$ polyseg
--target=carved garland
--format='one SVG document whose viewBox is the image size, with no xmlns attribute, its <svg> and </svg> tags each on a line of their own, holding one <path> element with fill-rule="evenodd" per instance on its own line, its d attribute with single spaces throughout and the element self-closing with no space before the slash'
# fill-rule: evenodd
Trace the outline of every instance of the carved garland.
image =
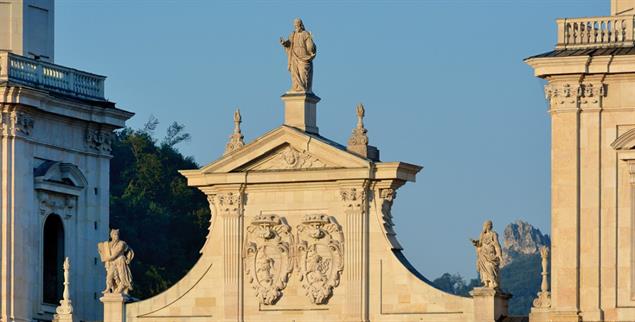
<svg viewBox="0 0 635 322">
<path fill-rule="evenodd" d="M 302 223 L 297 226 L 297 240 L 298 244 L 297 249 L 297 264 L 300 274 L 299 278 L 309 300 L 315 304 L 326 304 L 333 293 L 333 288 L 339 285 L 341 275 L 343 271 L 343 235 L 341 227 L 336 223 L 334 218 L 324 215 L 306 215 Z"/>
<path fill-rule="evenodd" d="M 245 244 L 245 273 L 261 304 L 272 305 L 276 303 L 282 295 L 282 290 L 286 287 L 293 268 L 293 237 L 290 231 L 290 227 L 275 215 L 260 215 L 255 217 L 251 224 L 247 228 L 247 234 Z"/>
</svg>

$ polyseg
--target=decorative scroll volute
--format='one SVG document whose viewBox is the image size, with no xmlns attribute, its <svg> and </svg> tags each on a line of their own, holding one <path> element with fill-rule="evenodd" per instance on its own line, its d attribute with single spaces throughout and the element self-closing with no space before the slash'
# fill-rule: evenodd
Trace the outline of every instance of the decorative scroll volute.
<svg viewBox="0 0 635 322">
<path fill-rule="evenodd" d="M 293 268 L 293 236 L 290 231 L 290 227 L 276 215 L 260 215 L 255 217 L 248 227 L 245 239 L 244 264 L 245 274 L 261 304 L 273 305 L 282 297 L 282 290 L 286 287 Z"/>
<path fill-rule="evenodd" d="M 297 226 L 297 263 L 299 274 L 299 278 L 309 300 L 314 304 L 326 304 L 333 293 L 333 289 L 339 285 L 344 263 L 343 250 L 344 238 L 341 227 L 337 224 L 334 218 L 326 215 L 306 215 L 301 224 Z"/>
<path fill-rule="evenodd" d="M 392 218 L 391 209 L 393 202 L 396 197 L 397 193 L 394 189 L 388 188 L 379 190 L 380 202 L 381 202 L 382 228 L 387 239 L 392 249 L 399 250 L 404 249 L 399 243 L 396 237 L 396 233 L 394 229 L 394 224 Z"/>
</svg>

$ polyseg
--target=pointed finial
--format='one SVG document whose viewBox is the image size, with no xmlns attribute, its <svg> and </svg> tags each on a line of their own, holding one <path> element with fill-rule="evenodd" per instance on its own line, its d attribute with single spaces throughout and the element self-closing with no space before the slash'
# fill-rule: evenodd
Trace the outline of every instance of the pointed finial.
<svg viewBox="0 0 635 322">
<path fill-rule="evenodd" d="M 355 129 L 353 129 L 351 137 L 349 139 L 347 149 L 348 151 L 356 154 L 365 158 L 368 157 L 368 141 L 367 130 L 364 128 L 363 119 L 365 115 L 365 109 L 362 103 L 359 103 L 356 107 L 357 121 L 357 125 Z"/>
<path fill-rule="evenodd" d="M 234 113 L 234 128 L 233 133 L 230 137 L 230 139 L 226 146 L 224 154 L 225 155 L 234 151 L 244 146 L 245 145 L 244 141 L 244 137 L 241 131 L 240 125 L 242 122 L 242 116 L 238 107 Z"/>
<path fill-rule="evenodd" d="M 240 126 L 240 122 L 241 124 L 242 120 L 239 108 L 238 107 L 234 113 L 234 134 L 236 133 L 240 133 L 241 131 Z"/>
<path fill-rule="evenodd" d="M 364 128 L 363 119 L 365 115 L 365 109 L 363 104 L 361 103 L 359 103 L 356 108 L 357 115 L 358 119 L 357 128 L 359 129 Z"/>
</svg>

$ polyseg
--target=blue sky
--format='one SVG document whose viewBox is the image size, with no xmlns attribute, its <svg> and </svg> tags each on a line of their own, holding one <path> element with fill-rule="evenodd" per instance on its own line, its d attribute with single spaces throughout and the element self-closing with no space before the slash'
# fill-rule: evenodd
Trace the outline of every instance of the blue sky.
<svg viewBox="0 0 635 322">
<path fill-rule="evenodd" d="M 140 128 L 152 114 L 162 122 L 156 134 L 162 137 L 168 124 L 174 121 L 184 124 L 192 139 L 178 147 L 184 154 L 193 156 L 200 165 L 219 158 L 232 128 L 232 113 L 238 105 L 243 113 L 243 129 L 247 142 L 282 124 L 283 109 L 280 97 L 289 87 L 286 58 L 277 38 L 290 34 L 294 17 L 302 17 L 318 46 L 314 77 L 314 92 L 323 99 L 318 106 L 318 124 L 322 135 L 344 144 L 356 122 L 354 108 L 359 101 L 365 103 L 370 143 L 380 148 L 383 161 L 402 161 L 425 166 L 416 183 L 401 187 L 393 209 L 397 233 L 409 259 L 427 278 L 436 278 L 444 272 L 456 272 L 474 278 L 474 252 L 468 238 L 478 236 L 482 222 L 490 217 L 501 236 L 505 225 L 519 218 L 549 232 L 549 118 L 541 80 L 533 77 L 532 70 L 521 61 L 528 56 L 551 50 L 556 40 L 555 18 L 609 15 L 609 0 L 398 0 L 356 1 L 352 0 L 300 1 L 226 1 L 56 0 L 56 63 L 108 76 L 105 94 L 123 108 L 137 113 L 128 125 Z"/>
</svg>

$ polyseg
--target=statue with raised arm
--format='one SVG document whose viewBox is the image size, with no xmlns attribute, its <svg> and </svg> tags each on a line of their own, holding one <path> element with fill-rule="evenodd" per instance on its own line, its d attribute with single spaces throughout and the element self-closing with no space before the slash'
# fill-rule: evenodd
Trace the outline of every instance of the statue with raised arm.
<svg viewBox="0 0 635 322">
<path fill-rule="evenodd" d="M 112 229 L 110 233 L 110 240 L 98 244 L 98 248 L 101 259 L 105 266 L 107 275 L 106 278 L 106 287 L 102 294 L 112 293 L 128 295 L 129 291 L 132 290 L 132 275 L 129 266 L 134 256 L 133 250 L 123 241 L 119 239 L 119 229 Z"/>
<path fill-rule="evenodd" d="M 502 258 L 502 252 L 497 233 L 492 229 L 493 227 L 492 221 L 488 220 L 483 225 L 483 229 L 478 240 L 471 240 L 476 249 L 477 257 L 477 269 L 484 287 L 488 288 L 497 289 L 499 288 L 500 275 L 499 275 Z"/>
<path fill-rule="evenodd" d="M 291 75 L 291 87 L 290 92 L 295 92 L 312 93 L 312 86 L 313 66 L 312 62 L 316 55 L 316 47 L 313 41 L 311 32 L 306 31 L 302 21 L 299 17 L 294 20 L 294 30 L 287 40 L 280 38 L 280 42 L 285 49 L 288 59 L 288 70 Z"/>
</svg>

